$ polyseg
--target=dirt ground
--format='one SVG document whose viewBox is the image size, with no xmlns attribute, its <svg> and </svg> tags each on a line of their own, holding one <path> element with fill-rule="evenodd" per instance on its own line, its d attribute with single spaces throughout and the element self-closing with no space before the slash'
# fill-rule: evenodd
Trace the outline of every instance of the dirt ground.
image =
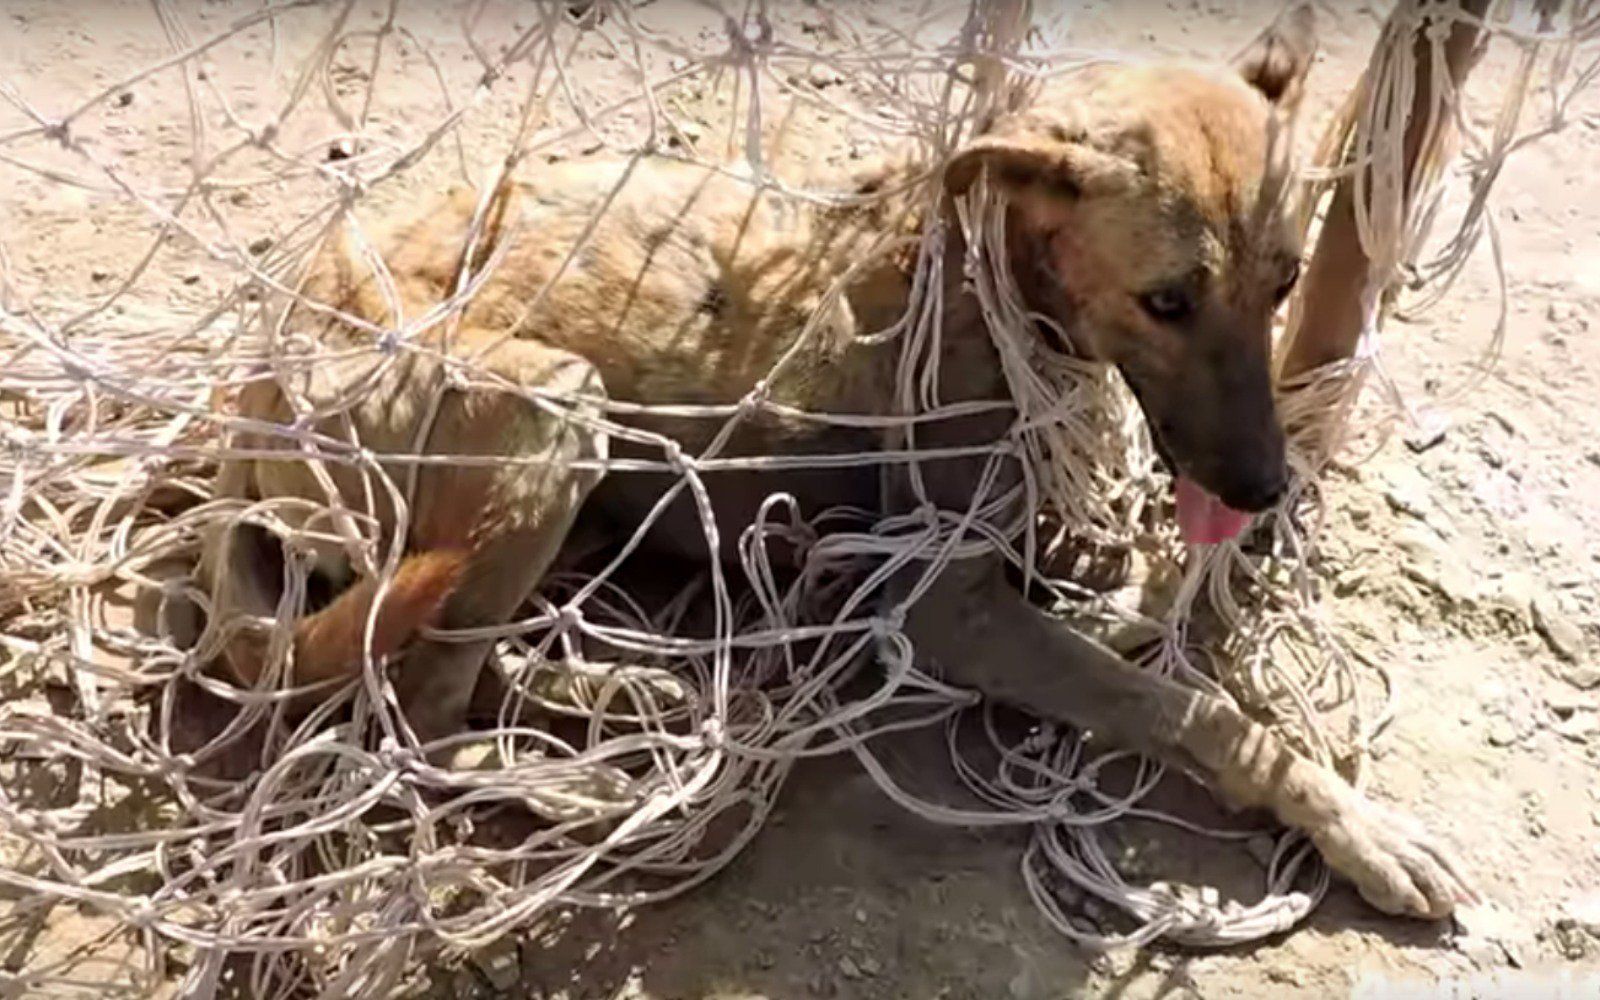
<svg viewBox="0 0 1600 1000">
<path fill-rule="evenodd" d="M 1023 831 L 964 831 L 927 824 L 886 800 L 851 759 L 800 767 L 772 824 L 726 872 L 680 901 L 628 914 L 591 914 L 477 961 L 439 970 L 428 991 L 434 996 L 643 997 L 1271 997 L 1552 995 L 1564 980 L 1575 996 L 1600 994 L 1600 503 L 1600 197 L 1600 90 L 1581 98 L 1565 130 L 1516 155 L 1496 189 L 1510 306 L 1503 357 L 1479 388 L 1452 400 L 1484 349 L 1498 310 L 1494 272 L 1484 251 L 1443 305 L 1418 322 L 1393 324 L 1387 344 L 1389 370 L 1418 410 L 1450 420 L 1439 441 L 1392 439 L 1370 463 L 1334 479 L 1327 611 L 1361 654 L 1388 665 L 1398 684 L 1398 716 L 1377 747 L 1374 795 L 1406 809 L 1457 844 L 1490 903 L 1438 926 L 1381 917 L 1341 885 L 1303 926 L 1263 944 L 1215 954 L 1160 948 L 1090 956 L 1056 934 L 1033 907 L 1018 871 Z M 145 251 L 155 230 L 148 212 L 108 194 L 74 187 L 0 160 L 0 231 L 16 282 L 37 307 L 56 314 L 107 294 Z M 0 4 L 0 79 L 47 114 L 61 111 L 170 52 L 151 4 L 7 0 Z M 1075 4 L 1074 41 L 1114 50 L 1225 58 L 1252 36 L 1276 8 L 1263 3 L 1172 2 Z M 182 184 L 191 147 L 182 84 L 170 73 L 137 82 L 75 125 L 75 139 L 151 188 Z M 177 240 L 104 321 L 136 328 L 195 316 L 233 276 Z M 285 29 L 276 66 L 260 31 L 207 55 L 207 76 L 246 119 L 273 105 L 314 32 Z M 1260 874 L 1207 842 L 1133 824 L 1113 832 L 1130 856 L 1171 875 L 1209 878 L 1251 897 Z M 1322 23 L 1324 50 L 1313 76 L 1313 126 L 1354 81 L 1377 33 L 1373 11 L 1337 1 Z M 412 45 L 387 65 L 371 132 L 408 141 L 443 112 L 434 70 Z M 215 195 L 241 243 L 276 240 L 306 209 L 314 177 Z M 461 38 L 459 6 L 404 14 L 458 94 L 477 66 Z M 515 70 L 466 122 L 462 152 L 473 158 L 509 132 L 519 97 Z M 935 738 L 915 736 L 888 751 L 897 762 L 919 761 L 923 793 L 957 795 Z M 794 146 L 833 134 L 828 159 L 844 163 L 879 140 L 843 130 L 839 116 L 796 120 Z M 257 7 L 248 2 L 174 4 L 196 40 Z M 456 157 L 453 140 L 382 197 L 400 199 L 443 178 Z M 652 17 L 691 37 L 718 24 L 707 11 L 660 0 Z M 526 4 L 489 4 L 478 37 L 505 38 L 528 17 Z M 328 118 L 299 116 L 285 145 L 309 150 L 326 141 Z M 778 3 L 780 28 L 822 24 L 822 6 Z M 82 161 L 57 149 L 11 150 L 30 163 L 82 170 Z M 1481 67 L 1476 92 L 1491 97 L 1510 70 L 1502 53 Z M 702 93 L 685 106 L 713 131 L 721 104 Z M 1209 807 L 1185 787 L 1163 790 L 1197 816 Z M 615 65 L 586 54 L 575 71 L 604 77 Z M 0 134 L 23 120 L 0 102 Z M 353 57 L 345 66 L 352 87 L 367 70 Z M 855 83 L 821 78 L 846 101 Z"/>
</svg>

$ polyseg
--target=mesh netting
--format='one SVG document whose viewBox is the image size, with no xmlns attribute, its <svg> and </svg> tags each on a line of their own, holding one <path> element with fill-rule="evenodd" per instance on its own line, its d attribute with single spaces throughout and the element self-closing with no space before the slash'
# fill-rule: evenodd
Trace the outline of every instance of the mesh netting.
<svg viewBox="0 0 1600 1000">
<path fill-rule="evenodd" d="M 1028 825 L 1025 883 L 1049 921 L 1077 942 L 1099 946 L 1164 938 L 1209 946 L 1250 940 L 1291 927 L 1320 900 L 1328 878 L 1302 836 L 1282 835 L 1257 903 L 1222 902 L 1198 888 L 1125 882 L 1107 850 L 1104 826 L 1128 815 L 1162 818 L 1140 804 L 1162 770 L 1142 763 L 1129 792 L 1104 786 L 1105 763 L 1065 726 L 1017 730 L 915 666 L 895 613 L 878 600 L 890 573 L 915 557 L 935 573 L 955 556 L 998 546 L 1082 626 L 1136 651 L 1143 666 L 1241 700 L 1316 759 L 1362 781 L 1366 745 L 1387 715 L 1359 692 L 1388 689 L 1318 619 L 1313 552 L 1322 451 L 1297 451 L 1298 488 L 1251 546 L 1186 552 L 1159 512 L 1167 487 L 1134 404 L 1113 375 L 1092 365 L 1037 359 L 1004 261 L 1000 211 L 981 187 L 959 214 L 972 279 L 1021 415 L 1004 446 L 1032 457 L 1027 507 L 1071 528 L 1070 537 L 1004 522 L 1001 505 L 928 521 L 845 509 L 804 521 L 777 495 L 739 538 L 737 566 L 710 559 L 691 581 L 630 578 L 619 559 L 595 572 L 558 574 L 512 624 L 455 638 L 495 638 L 491 667 L 505 683 L 495 725 L 422 746 L 396 708 L 392 681 L 370 663 L 361 683 L 300 722 L 274 691 L 242 689 L 204 671 L 217 643 L 188 648 L 133 620 L 141 599 L 169 609 L 184 590 L 204 531 L 248 519 L 291 541 L 306 522 L 270 500 L 250 505 L 211 496 L 229 430 L 276 434 L 326 461 L 356 466 L 404 512 L 409 468 L 453 456 L 383 455 L 294 426 L 246 424 L 225 404 L 264 370 L 340 360 L 283 322 L 307 256 L 336 228 L 365 248 L 364 225 L 453 180 L 484 191 L 474 235 L 502 180 L 545 160 L 599 150 L 712 164 L 797 203 L 832 204 L 854 195 L 784 168 L 795 147 L 830 149 L 811 166 L 832 167 L 898 144 L 931 169 L 1017 88 L 1111 55 L 1072 45 L 1071 21 L 1002 4 L 947 10 L 597 3 L 467 4 L 450 16 L 353 2 L 270 2 L 226 24 L 160 0 L 151 12 L 171 55 L 71 106 L 0 79 L 10 116 L 0 139 L 0 162 L 22 191 L 79 198 L 149 235 L 85 297 L 61 294 L 15 267 L 15 235 L 0 233 L 0 388 L 6 492 L 0 524 L 0 671 L 7 699 L 0 711 L 0 883 L 23 894 L 16 915 L 64 904 L 95 914 L 134 957 L 104 981 L 89 983 L 42 958 L 0 978 L 23 994 L 141 995 L 177 975 L 189 995 L 207 995 L 232 975 L 254 995 L 391 996 L 436 949 L 472 949 L 532 926 L 561 906 L 643 904 L 681 893 L 718 872 L 759 830 L 792 766 L 808 756 L 851 752 L 895 800 L 939 823 Z M 1421 3 L 1404 2 L 1393 14 L 1345 119 L 1317 181 L 1362 171 L 1357 219 L 1370 266 L 1362 349 L 1285 401 L 1292 423 L 1346 428 L 1359 386 L 1380 369 L 1376 331 L 1401 276 L 1441 295 L 1493 223 L 1485 198 L 1506 154 L 1562 122 L 1572 95 L 1593 77 L 1594 5 L 1510 12 L 1485 25 L 1521 52 L 1492 134 L 1481 140 L 1437 71 L 1433 116 L 1458 119 L 1469 169 L 1454 177 L 1442 148 L 1405 190 L 1401 137 L 1413 102 Z M 727 432 L 770 400 L 782 363 L 738 405 L 672 407 L 671 415 L 721 428 L 704 452 L 623 425 L 644 406 L 579 404 L 512 385 L 534 404 L 655 447 L 660 460 L 613 465 L 608 475 L 669 473 L 697 501 L 717 471 L 804 466 L 805 457 L 721 455 Z M 922 420 L 960 412 L 934 392 L 944 228 L 931 224 L 912 242 L 885 240 L 878 254 L 916 254 L 917 286 L 903 322 L 874 336 L 903 342 L 895 393 Z M 183 99 L 160 128 L 185 154 L 157 167 L 82 136 L 155 76 L 181 80 Z M 973 804 L 920 801 L 873 752 L 876 734 L 941 724 Z M 1140 586 L 1105 592 L 1039 571 L 1040 555 L 1072 546 L 1127 552 L 1172 584 L 1153 612 Z M 438 308 L 371 339 L 374 361 L 426 350 L 421 333 L 458 313 L 498 262 L 492 256 Z M 1130 917 L 1121 933 L 1090 926 L 1063 903 L 1063 885 L 1092 893 Z M 1468 206 L 1434 257 L 1421 252 L 1455 179 Z M 248 55 L 262 71 L 248 104 L 207 68 Z M 396 561 L 355 519 L 350 549 L 376 573 Z M 291 619 L 308 592 L 307 565 L 288 560 L 281 614 Z M 400 77 L 438 82 L 429 111 L 395 105 Z M 774 573 L 769 549 L 780 541 L 800 550 L 798 576 Z M 1529 132 L 1520 117 L 1539 78 L 1549 113 Z M 187 744 L 173 735 L 208 712 L 219 721 Z M 1436 46 L 1465 9 L 1448 6 L 1430 28 Z M 464 68 L 441 59 L 446 35 L 472 55 Z M 869 451 L 827 460 L 873 468 L 891 459 Z M 871 425 L 857 414 L 811 414 L 817 421 Z M 217 764 L 243 756 L 242 771 L 219 779 Z M 700 502 L 708 552 L 721 543 Z M 827 114 L 839 134 L 805 126 Z"/>
</svg>

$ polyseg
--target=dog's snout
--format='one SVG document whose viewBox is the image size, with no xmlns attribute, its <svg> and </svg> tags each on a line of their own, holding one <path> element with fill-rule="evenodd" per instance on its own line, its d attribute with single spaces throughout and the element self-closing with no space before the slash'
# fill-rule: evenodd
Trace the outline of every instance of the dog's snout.
<svg viewBox="0 0 1600 1000">
<path fill-rule="evenodd" d="M 1234 509 L 1250 513 L 1256 513 L 1271 508 L 1283 497 L 1288 487 L 1288 475 L 1286 467 L 1278 466 L 1272 471 L 1237 479 L 1221 496 L 1222 501 Z"/>
</svg>

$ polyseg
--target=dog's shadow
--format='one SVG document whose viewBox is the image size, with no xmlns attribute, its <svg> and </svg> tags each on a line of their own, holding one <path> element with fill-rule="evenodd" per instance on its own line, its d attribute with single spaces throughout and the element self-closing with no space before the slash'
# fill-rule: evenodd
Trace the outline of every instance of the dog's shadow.
<svg viewBox="0 0 1600 1000">
<path fill-rule="evenodd" d="M 1053 929 L 1030 897 L 1019 866 L 1031 831 L 1019 827 L 963 828 L 926 821 L 887 798 L 850 754 L 800 763 L 773 818 L 730 868 L 676 901 L 621 912 L 583 911 L 566 914 L 521 945 L 522 995 L 610 998 L 640 987 L 647 996 L 1036 997 L 1205 995 L 1201 959 L 1258 957 L 1287 964 L 1340 962 L 1346 949 L 1323 950 L 1315 961 L 1300 948 L 1304 940 L 1343 934 L 1377 937 L 1406 950 L 1448 948 L 1448 925 L 1387 917 L 1370 907 L 1338 879 L 1316 911 L 1288 932 L 1226 949 L 1158 944 L 1099 957 Z M 1222 899 L 1249 905 L 1266 889 L 1265 857 L 1236 841 L 1222 842 L 1152 820 L 1123 819 L 1099 831 L 1106 853 L 1131 884 L 1165 881 L 1216 888 Z M 903 786 L 927 801 L 971 809 L 982 808 L 955 777 L 941 727 L 874 740 L 872 748 Z M 1170 772 L 1141 805 L 1209 829 L 1282 832 L 1267 816 L 1229 814 L 1208 791 Z M 1082 928 L 1112 935 L 1135 927 L 1111 906 L 1067 890 L 1062 897 L 1064 911 Z M 1130 787 L 1134 762 L 1108 767 L 1106 788 Z"/>
<path fill-rule="evenodd" d="M 932 823 L 890 800 L 850 754 L 800 762 L 781 795 L 778 808 L 751 845 L 724 871 L 675 900 L 626 910 L 585 909 L 559 913 L 516 943 L 514 976 L 507 976 L 505 945 L 493 963 L 482 955 L 436 968 L 422 996 L 610 998 L 642 989 L 645 996 L 1027 997 L 1193 995 L 1195 960 L 1219 952 L 1160 945 L 1099 958 L 1054 930 L 1030 897 L 1019 866 L 1031 831 L 1020 827 L 966 828 Z M 1106 852 L 1131 883 L 1164 880 L 1217 887 L 1223 898 L 1249 903 L 1262 893 L 1265 871 L 1249 852 L 1151 821 L 1124 820 L 1102 829 Z M 1223 952 L 1238 957 L 1281 950 L 1294 957 L 1296 937 L 1354 931 L 1409 948 L 1440 947 L 1446 943 L 1441 926 L 1388 918 L 1370 909 L 1347 887 L 1340 882 L 1310 919 L 1283 935 Z M 941 726 L 874 740 L 872 750 L 909 792 L 929 802 L 972 809 L 981 808 L 952 771 Z M 1203 789 L 1170 774 L 1143 805 L 1212 828 L 1266 827 L 1262 818 L 1227 815 Z M 1113 908 L 1077 895 L 1064 908 L 1082 926 L 1107 934 L 1133 929 Z M 1133 774 L 1115 764 L 1105 777 L 1109 788 L 1126 788 Z M 175 717 L 190 721 L 210 715 L 186 703 Z"/>
<path fill-rule="evenodd" d="M 520 983 L 510 992 L 498 991 L 476 970 L 464 974 L 481 982 L 479 996 L 559 996 L 584 1000 L 636 995 L 655 997 L 860 997 L 1033 998 L 1207 995 L 1197 961 L 1212 956 L 1272 958 L 1290 966 L 1312 961 L 1297 942 L 1349 932 L 1377 937 L 1411 950 L 1447 946 L 1442 926 L 1382 916 L 1339 881 L 1311 917 L 1285 934 L 1225 950 L 1160 944 L 1099 955 L 1057 933 L 1030 897 L 1019 866 L 1030 831 L 1019 828 L 964 828 L 933 823 L 891 802 L 851 756 L 810 760 L 796 769 L 773 817 L 744 853 L 713 879 L 673 901 L 621 911 L 585 910 L 563 914 L 520 943 Z M 1225 844 L 1152 821 L 1121 820 L 1102 829 L 1105 850 L 1131 884 L 1160 880 L 1217 887 L 1223 899 L 1258 900 L 1265 884 L 1265 868 L 1237 843 Z M 943 733 L 937 728 L 875 740 L 874 751 L 909 791 L 931 802 L 980 809 L 951 771 Z M 1227 814 L 1202 788 L 1169 774 L 1144 804 L 1212 828 L 1249 828 L 1254 817 Z M 1069 892 L 1059 897 L 1078 926 L 1108 934 L 1133 930 L 1133 924 L 1110 907 Z M 1333 948 L 1321 961 L 1337 963 L 1347 951 Z M 1132 778 L 1125 773 L 1107 775 L 1110 787 Z"/>
<path fill-rule="evenodd" d="M 1079 995 L 1088 979 L 1090 955 L 1072 948 L 1039 917 L 1024 888 L 1018 866 L 1027 833 L 1018 828 L 971 829 L 934 824 L 891 802 L 850 754 L 803 762 L 792 775 L 773 816 L 746 851 L 713 879 L 673 901 L 620 912 L 578 911 L 522 943 L 523 981 L 511 995 L 599 998 L 630 995 L 630 985 L 650 997 L 1051 997 Z M 956 784 L 937 728 L 875 741 L 874 750 L 913 793 L 930 800 L 976 807 Z"/>
</svg>

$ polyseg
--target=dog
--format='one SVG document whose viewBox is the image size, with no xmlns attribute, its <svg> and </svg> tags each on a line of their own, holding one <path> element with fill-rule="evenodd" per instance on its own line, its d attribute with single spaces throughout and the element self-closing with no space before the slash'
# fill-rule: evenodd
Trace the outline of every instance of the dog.
<svg viewBox="0 0 1600 1000">
<path fill-rule="evenodd" d="M 736 405 L 761 379 L 769 406 L 745 414 L 719 455 L 857 455 L 897 444 L 881 430 L 805 419 L 804 413 L 891 414 L 898 343 L 868 335 L 899 323 L 912 293 L 912 260 L 875 251 L 927 225 L 898 189 L 915 187 L 913 169 L 890 161 L 857 177 L 857 201 L 801 207 L 763 192 L 732 173 L 661 158 L 553 163 L 525 173 L 489 199 L 462 189 L 363 247 L 336 240 L 314 261 L 286 328 L 310 332 L 327 354 L 244 388 L 231 441 L 244 455 L 222 463 L 217 496 L 245 505 L 276 499 L 294 546 L 252 520 L 212 531 L 200 568 L 225 666 L 244 684 L 287 682 L 314 702 L 314 685 L 360 678 L 366 652 L 389 667 L 406 720 L 423 741 L 461 730 L 491 641 L 447 642 L 427 630 L 502 626 L 517 613 L 586 525 L 627 538 L 678 482 L 661 436 L 698 456 L 722 424 L 679 412 L 623 411 L 609 431 L 597 422 L 613 403 Z M 1044 83 L 1030 101 L 995 114 L 929 181 L 943 186 L 943 212 L 980 181 L 1004 196 L 1007 250 L 1021 296 L 1040 321 L 1038 346 L 1114 365 L 1129 385 L 1175 478 L 1179 525 L 1192 542 L 1230 539 L 1286 491 L 1286 447 L 1269 374 L 1272 317 L 1295 283 L 1302 247 L 1270 185 L 1269 126 L 1297 101 L 1316 47 L 1308 17 L 1281 18 L 1227 66 L 1101 64 Z M 1142 672 L 1028 602 L 992 557 L 952 561 L 924 586 L 917 566 L 897 577 L 890 598 L 910 600 L 901 629 L 919 663 L 991 699 L 1074 725 L 1184 768 L 1235 807 L 1262 807 L 1309 835 L 1328 862 L 1381 911 L 1437 919 L 1474 896 L 1459 868 L 1437 843 L 1218 698 Z M 1014 461 L 982 498 L 979 458 L 921 460 L 917 477 L 840 463 L 704 474 L 725 558 L 766 497 L 781 490 L 809 513 L 840 505 L 891 512 L 962 511 L 1000 496 L 1022 475 Z M 943 403 L 1006 398 L 1001 362 L 963 275 L 959 233 L 946 249 L 938 392 Z M 284 604 L 282 559 L 307 559 L 315 585 L 287 656 L 276 654 L 256 624 Z M 644 544 L 654 551 L 707 559 L 700 506 L 685 494 L 669 502 Z M 999 441 L 1016 414 L 992 411 L 918 426 L 917 447 L 946 449 Z M 513 464 L 382 463 L 385 453 L 520 459 Z M 315 434 L 338 461 L 312 455 L 262 422 Z M 379 485 L 359 456 L 375 457 L 407 491 L 405 505 Z M 360 539 L 403 554 L 394 567 L 364 564 Z M 371 351 L 407 323 L 420 350 Z M 609 475 L 604 470 L 631 461 L 656 463 Z M 459 312 L 442 306 L 470 286 Z M 848 272 L 844 295 L 826 294 Z"/>
</svg>

